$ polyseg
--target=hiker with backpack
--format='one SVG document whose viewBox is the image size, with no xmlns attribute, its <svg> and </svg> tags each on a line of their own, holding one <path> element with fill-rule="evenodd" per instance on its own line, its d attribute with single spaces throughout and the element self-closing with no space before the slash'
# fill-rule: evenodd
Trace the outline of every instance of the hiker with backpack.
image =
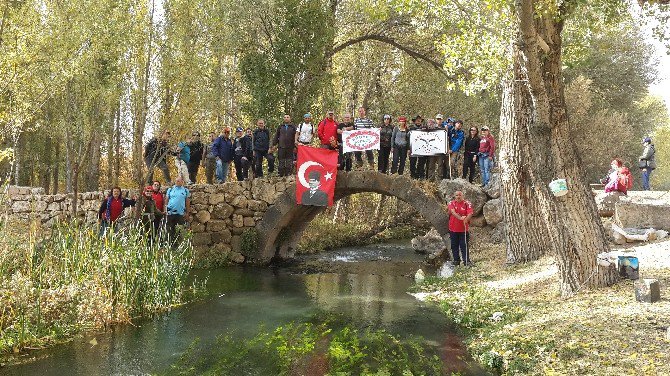
<svg viewBox="0 0 670 376">
<path fill-rule="evenodd" d="M 605 193 L 619 192 L 627 196 L 627 192 L 632 186 L 633 179 L 629 169 L 623 165 L 623 162 L 618 157 L 611 161 L 611 168 L 607 176 L 600 182 L 605 185 Z"/>
<path fill-rule="evenodd" d="M 647 137 L 643 141 L 644 150 L 642 154 L 639 158 L 639 167 L 642 173 L 643 190 L 650 190 L 650 175 L 652 171 L 656 168 L 655 155 L 655 148 L 653 144 L 651 138 Z"/>
</svg>

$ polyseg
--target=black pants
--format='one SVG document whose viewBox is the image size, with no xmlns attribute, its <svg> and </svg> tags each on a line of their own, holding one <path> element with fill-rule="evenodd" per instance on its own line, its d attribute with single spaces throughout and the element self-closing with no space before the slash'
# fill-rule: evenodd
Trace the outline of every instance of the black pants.
<svg viewBox="0 0 670 376">
<path fill-rule="evenodd" d="M 263 159 L 267 159 L 268 165 L 268 172 L 273 174 L 274 170 L 274 155 L 268 153 L 268 151 L 260 151 L 256 150 L 258 151 L 254 151 L 255 166 L 254 170 L 255 174 L 255 177 L 263 177 Z"/>
<path fill-rule="evenodd" d="M 338 164 L 338 168 L 339 170 L 343 170 L 348 172 L 352 170 L 352 154 L 351 152 L 345 153 L 343 151 L 343 146 L 341 145 L 338 147 L 339 151 Z"/>
<path fill-rule="evenodd" d="M 248 159 L 242 159 L 242 156 L 235 155 L 233 160 L 236 172 L 236 177 L 238 181 L 242 181 L 249 176 L 249 172 L 250 162 Z"/>
<path fill-rule="evenodd" d="M 190 181 L 195 184 L 197 181 L 197 176 L 201 161 L 202 160 L 191 160 L 187 163 L 187 167 Z"/>
<path fill-rule="evenodd" d="M 182 225 L 186 223 L 184 215 L 174 214 L 168 214 L 166 222 L 167 233 L 169 237 L 169 242 L 174 242 L 176 239 L 176 225 Z"/>
<path fill-rule="evenodd" d="M 416 171 L 417 179 L 425 179 L 426 177 L 426 172 L 428 161 L 428 157 L 424 156 L 419 156 L 421 157 L 417 157 L 417 162 Z"/>
<path fill-rule="evenodd" d="M 394 149 L 392 164 L 391 170 L 391 174 L 395 174 L 396 172 L 400 175 L 403 175 L 408 150 L 407 146 L 395 146 Z"/>
<path fill-rule="evenodd" d="M 365 150 L 365 155 L 366 153 L 367 160 L 370 165 L 374 165 L 374 154 L 372 150 Z M 359 167 L 363 165 L 363 161 L 362 156 L 363 152 L 361 151 L 356 151 L 358 152 L 354 152 L 357 164 Z"/>
<path fill-rule="evenodd" d="M 469 255 L 469 251 L 468 247 L 470 242 L 470 237 L 468 232 L 450 232 L 451 247 L 453 259 L 454 263 L 459 263 L 462 261 L 466 264 L 470 263 Z"/>
<path fill-rule="evenodd" d="M 171 180 L 169 170 L 165 158 L 158 161 L 153 161 L 153 156 L 149 157 L 145 158 L 145 163 L 147 167 L 148 171 L 147 180 L 147 184 L 152 184 L 153 180 L 154 173 L 153 171 L 156 166 L 162 171 L 166 186 Z"/>
<path fill-rule="evenodd" d="M 294 155 L 293 152 L 293 148 L 279 148 L 277 156 L 278 160 L 278 170 L 279 176 L 287 176 L 292 175 L 293 163 L 293 159 Z"/>
<path fill-rule="evenodd" d="M 389 166 L 389 159 L 391 150 L 391 146 L 383 146 L 385 147 L 380 147 L 380 149 L 378 153 L 378 171 L 385 174 L 388 172 Z"/>
<path fill-rule="evenodd" d="M 409 157 L 410 167 L 410 175 L 412 178 L 417 179 L 418 177 L 417 169 L 418 161 L 418 157 L 411 156 Z"/>
<path fill-rule="evenodd" d="M 476 154 L 466 153 L 464 157 L 462 177 L 463 179 L 467 178 L 470 183 L 473 183 L 476 173 L 476 167 L 477 161 L 472 159 L 476 157 Z"/>
</svg>

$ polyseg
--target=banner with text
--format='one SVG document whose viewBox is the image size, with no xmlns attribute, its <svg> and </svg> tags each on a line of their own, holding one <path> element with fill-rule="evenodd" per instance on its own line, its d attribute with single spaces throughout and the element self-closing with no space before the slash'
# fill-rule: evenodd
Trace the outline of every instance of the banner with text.
<svg viewBox="0 0 670 376">
<path fill-rule="evenodd" d="M 358 130 L 344 131 L 342 135 L 343 143 L 343 152 L 347 153 L 348 152 L 370 150 L 380 150 L 380 128 L 368 128 Z"/>
</svg>

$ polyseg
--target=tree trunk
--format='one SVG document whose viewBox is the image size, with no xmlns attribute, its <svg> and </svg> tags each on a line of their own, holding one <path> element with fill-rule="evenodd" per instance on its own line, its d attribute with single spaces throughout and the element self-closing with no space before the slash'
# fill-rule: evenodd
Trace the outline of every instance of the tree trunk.
<svg viewBox="0 0 670 376">
<path fill-rule="evenodd" d="M 114 157 L 114 168 L 113 181 L 111 186 L 119 186 L 119 179 L 121 172 L 121 119 L 120 102 L 116 112 L 115 136 Z"/>
<path fill-rule="evenodd" d="M 52 179 L 53 183 L 52 188 L 53 186 L 52 194 L 58 194 L 59 184 L 60 159 L 61 143 L 57 141 L 55 144 L 54 156 L 52 164 Z"/>
<path fill-rule="evenodd" d="M 94 131 L 91 135 L 91 148 L 90 146 L 86 162 L 86 172 L 85 176 L 84 189 L 88 192 L 97 191 L 100 187 L 100 174 L 101 148 L 103 139 L 101 132 Z"/>
<path fill-rule="evenodd" d="M 559 15 L 547 14 L 538 15 L 535 8 L 535 0 L 517 0 L 515 9 L 520 29 L 518 44 L 520 51 L 519 64 L 527 78 L 527 83 L 532 101 L 532 121 L 529 128 L 529 140 L 535 190 L 547 229 L 552 232 L 561 285 L 563 295 L 573 294 L 584 287 L 595 287 L 611 285 L 617 278 L 614 268 L 597 267 L 597 254 L 608 250 L 607 240 L 590 190 L 584 182 L 580 168 L 580 162 L 570 130 L 564 95 L 561 52 L 562 44 L 561 33 L 565 16 L 573 2 L 566 2 L 559 6 Z M 569 194 L 560 198 L 554 197 L 548 190 L 548 185 L 554 178 L 565 178 L 568 183 Z"/>
<path fill-rule="evenodd" d="M 40 173 L 40 185 L 44 190 L 47 195 L 50 190 L 51 175 L 51 171 L 53 163 L 52 152 L 52 137 L 48 134 L 44 134 L 44 149 L 43 158 L 41 162 Z"/>
<path fill-rule="evenodd" d="M 531 163 L 528 158 L 529 152 L 528 130 L 531 125 L 532 119 L 530 94 L 527 90 L 527 86 L 521 83 L 524 78 L 517 58 L 515 55 L 513 72 L 513 76 L 505 85 L 503 90 L 500 123 L 500 149 L 499 158 L 502 188 L 501 193 L 506 230 L 506 241 L 507 263 L 526 262 L 536 260 L 552 249 L 551 238 L 544 221 L 540 220 L 542 214 L 540 204 L 536 196 L 531 167 Z"/>
<path fill-rule="evenodd" d="M 107 187 L 112 187 L 113 182 L 114 168 L 114 145 L 115 147 L 114 137 L 116 129 L 117 112 L 116 108 L 111 112 L 110 117 L 110 122 L 109 124 L 106 143 L 107 148 L 106 169 L 105 173 L 106 177 L 105 182 Z"/>
</svg>

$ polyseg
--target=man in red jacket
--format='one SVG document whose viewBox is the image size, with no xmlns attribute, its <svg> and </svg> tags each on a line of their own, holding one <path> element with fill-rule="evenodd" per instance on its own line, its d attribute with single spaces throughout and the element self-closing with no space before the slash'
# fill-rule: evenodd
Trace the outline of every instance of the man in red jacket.
<svg viewBox="0 0 670 376">
<path fill-rule="evenodd" d="M 459 265 L 462 260 L 464 266 L 468 266 L 471 264 L 469 256 L 469 227 L 471 218 L 473 214 L 473 207 L 471 203 L 464 199 L 464 195 L 462 191 L 455 191 L 454 198 L 448 205 L 449 215 L 449 227 L 452 253 L 453 257 L 453 265 Z"/>
<path fill-rule="evenodd" d="M 332 110 L 327 112 L 327 116 L 319 123 L 317 133 L 319 137 L 322 148 L 333 150 L 337 150 L 337 135 L 338 125 L 334 118 L 334 113 Z"/>
</svg>

